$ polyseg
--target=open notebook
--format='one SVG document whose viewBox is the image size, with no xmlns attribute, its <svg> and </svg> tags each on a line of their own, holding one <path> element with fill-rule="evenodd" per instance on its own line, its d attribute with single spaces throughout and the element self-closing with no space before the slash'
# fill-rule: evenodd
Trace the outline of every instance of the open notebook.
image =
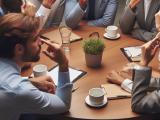
<svg viewBox="0 0 160 120">
<path fill-rule="evenodd" d="M 119 99 L 131 97 L 131 94 L 122 89 L 121 87 L 115 84 L 111 84 L 107 83 L 106 84 L 102 84 L 101 87 L 105 89 L 107 98 L 110 99 Z"/>
<path fill-rule="evenodd" d="M 129 47 L 121 48 L 121 50 L 130 62 L 135 62 L 138 61 L 136 62 L 140 61 L 141 57 L 141 46 L 133 46 Z"/>
<path fill-rule="evenodd" d="M 50 40 L 60 44 L 62 44 L 61 36 L 59 30 L 57 29 L 50 32 L 46 32 L 48 33 L 43 34 L 43 36 L 49 38 Z M 71 35 L 70 40 L 71 42 L 75 41 L 83 39 L 82 38 L 82 37 L 72 32 Z"/>
</svg>

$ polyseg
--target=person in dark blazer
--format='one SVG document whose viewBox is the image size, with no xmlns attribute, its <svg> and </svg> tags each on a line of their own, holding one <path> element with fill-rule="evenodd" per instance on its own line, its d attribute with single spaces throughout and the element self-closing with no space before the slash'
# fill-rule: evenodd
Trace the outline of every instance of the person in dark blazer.
<svg viewBox="0 0 160 120">
<path fill-rule="evenodd" d="M 82 19 L 88 21 L 86 22 L 82 22 L 86 25 L 96 26 L 105 27 L 109 25 L 112 25 L 114 22 L 115 17 L 117 9 L 118 3 L 118 1 L 116 0 L 81 0 L 77 1 L 75 0 L 67 0 L 66 4 L 65 13 L 65 19 L 66 25 L 72 28 L 76 28 L 81 21 Z"/>
<path fill-rule="evenodd" d="M 134 38 L 144 41 L 148 41 L 153 39 L 157 33 L 157 31 L 155 25 L 155 15 L 160 9 L 160 0 L 131 0 L 127 7 L 126 7 L 124 12 L 120 20 L 120 27 L 123 33 L 127 34 L 131 34 Z"/>
</svg>

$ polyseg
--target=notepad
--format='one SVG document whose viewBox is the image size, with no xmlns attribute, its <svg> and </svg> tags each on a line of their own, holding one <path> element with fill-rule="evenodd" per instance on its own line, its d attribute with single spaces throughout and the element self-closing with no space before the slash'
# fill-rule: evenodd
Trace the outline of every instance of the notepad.
<svg viewBox="0 0 160 120">
<path fill-rule="evenodd" d="M 86 72 L 81 70 L 76 69 L 71 67 L 69 67 L 70 81 L 73 82 L 74 82 L 80 78 L 84 75 L 86 74 Z M 56 86 L 58 83 L 58 75 L 59 67 L 57 66 L 55 67 L 50 70 L 49 71 L 48 73 L 53 79 Z"/>
<path fill-rule="evenodd" d="M 124 90 L 119 86 L 115 84 L 111 84 L 107 83 L 106 84 L 102 84 L 101 87 L 105 89 L 107 98 L 110 99 L 118 99 L 127 98 L 131 97 L 131 94 Z"/>
<path fill-rule="evenodd" d="M 50 40 L 60 44 L 62 44 L 61 36 L 59 30 L 58 29 L 54 30 L 50 32 L 48 32 L 42 35 L 44 36 L 50 39 Z M 70 41 L 73 42 L 79 40 L 83 39 L 82 38 L 82 37 L 78 35 L 73 32 L 71 34 Z"/>
<path fill-rule="evenodd" d="M 128 60 L 132 62 L 135 62 L 138 61 L 136 62 L 140 61 L 141 57 L 141 52 L 142 54 L 141 50 L 141 46 L 131 46 L 133 47 L 129 47 L 121 48 L 121 50 L 127 58 Z"/>
</svg>

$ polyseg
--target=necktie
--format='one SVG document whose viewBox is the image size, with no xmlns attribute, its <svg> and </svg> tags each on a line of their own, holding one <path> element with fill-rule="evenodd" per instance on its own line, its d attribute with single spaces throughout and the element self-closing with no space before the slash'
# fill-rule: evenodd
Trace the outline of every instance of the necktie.
<svg viewBox="0 0 160 120">
<path fill-rule="evenodd" d="M 94 19 L 95 9 L 95 0 L 89 0 L 89 6 L 88 19 L 90 20 Z"/>
</svg>

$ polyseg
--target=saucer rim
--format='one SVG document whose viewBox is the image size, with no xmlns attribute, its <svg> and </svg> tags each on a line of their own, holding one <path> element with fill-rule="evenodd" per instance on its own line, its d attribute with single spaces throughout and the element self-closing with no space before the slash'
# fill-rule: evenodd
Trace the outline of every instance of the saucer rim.
<svg viewBox="0 0 160 120">
<path fill-rule="evenodd" d="M 112 39 L 112 40 L 120 38 L 121 34 L 120 36 L 120 32 L 119 34 L 118 32 L 116 37 L 111 37 L 107 36 L 107 32 L 106 34 L 105 32 L 103 36 L 108 39 Z"/>
<path fill-rule="evenodd" d="M 90 102 L 89 99 L 89 95 L 87 95 L 85 99 L 85 103 L 88 105 L 92 107 L 96 107 L 97 108 L 105 106 L 108 102 L 107 97 L 105 95 L 104 98 L 103 103 L 101 104 L 96 105 Z"/>
</svg>

